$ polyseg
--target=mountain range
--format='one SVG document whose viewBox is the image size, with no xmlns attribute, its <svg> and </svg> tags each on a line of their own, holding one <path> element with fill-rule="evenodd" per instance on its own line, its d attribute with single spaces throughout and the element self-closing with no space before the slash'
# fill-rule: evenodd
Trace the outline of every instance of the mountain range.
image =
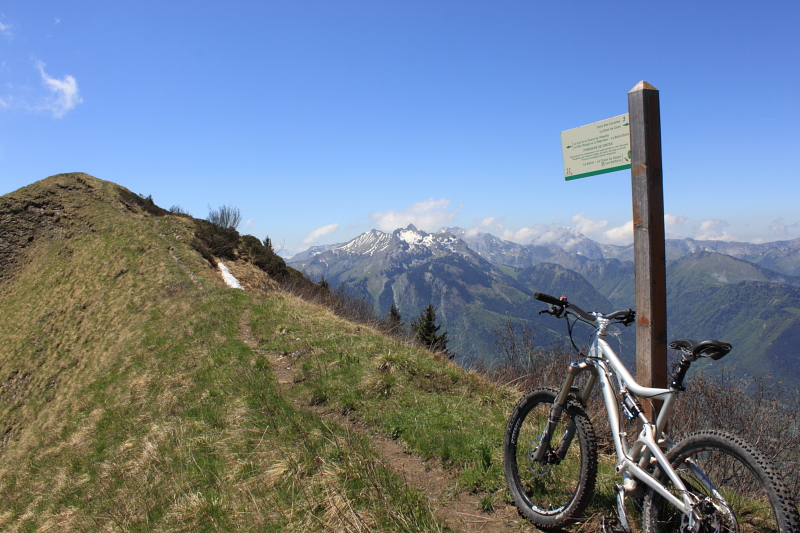
<svg viewBox="0 0 800 533">
<path fill-rule="evenodd" d="M 545 306 L 531 297 L 534 291 L 566 296 L 585 310 L 609 311 L 634 307 L 633 247 L 600 244 L 567 227 L 552 233 L 548 241 L 522 245 L 485 233 L 473 233 L 458 227 L 444 228 L 432 234 L 411 226 L 388 233 L 373 229 L 346 243 L 315 247 L 286 261 L 313 279 L 325 278 L 333 287 L 342 285 L 371 302 L 377 313 L 384 315 L 394 303 L 406 321 L 415 318 L 428 302 L 433 303 L 454 350 L 463 361 L 493 362 L 497 332 L 508 319 L 515 325 L 533 328 L 536 344 L 542 346 L 564 340 L 565 326 L 549 317 L 538 315 Z M 716 338 L 731 341 L 736 349 L 724 364 L 740 375 L 776 375 L 789 386 L 800 385 L 800 368 L 793 350 L 800 338 L 800 239 L 758 244 L 684 239 L 666 241 L 669 338 Z M 624 360 L 634 360 L 634 328 L 624 328 L 617 337 Z"/>
</svg>

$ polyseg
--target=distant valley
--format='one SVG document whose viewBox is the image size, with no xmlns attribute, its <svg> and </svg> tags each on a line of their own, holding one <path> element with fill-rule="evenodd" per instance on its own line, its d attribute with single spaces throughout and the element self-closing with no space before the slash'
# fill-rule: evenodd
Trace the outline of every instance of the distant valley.
<svg viewBox="0 0 800 533">
<path fill-rule="evenodd" d="M 548 242 L 526 245 L 504 240 L 487 233 L 472 233 L 456 227 L 428 233 L 411 226 L 389 233 L 373 230 L 345 243 L 312 248 L 288 260 L 288 264 L 315 280 L 324 277 L 332 287 L 343 286 L 369 300 L 379 315 L 385 315 L 394 303 L 407 323 L 416 318 L 427 303 L 432 302 L 461 362 L 480 361 L 492 363 L 496 332 L 508 319 L 517 326 L 533 327 L 536 343 L 541 346 L 563 341 L 566 330 L 563 323 L 538 314 L 545 306 L 531 297 L 534 291 L 566 296 L 585 309 L 605 311 L 634 307 L 633 248 L 600 244 L 566 227 Z M 666 241 L 669 338 L 721 338 L 734 344 L 734 351 L 723 363 L 740 375 L 778 375 L 787 386 L 800 386 L 800 365 L 795 354 L 800 332 L 800 239 L 757 244 L 685 239 Z M 634 328 L 626 328 L 618 338 L 624 359 L 634 360 Z M 577 334 L 588 336 L 588 330 Z"/>
</svg>

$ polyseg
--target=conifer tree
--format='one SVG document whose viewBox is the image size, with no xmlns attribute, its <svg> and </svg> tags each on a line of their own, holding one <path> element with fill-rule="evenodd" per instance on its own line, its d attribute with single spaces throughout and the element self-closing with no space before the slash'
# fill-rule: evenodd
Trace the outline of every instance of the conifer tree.
<svg viewBox="0 0 800 533">
<path fill-rule="evenodd" d="M 389 327 L 389 332 L 393 334 L 398 334 L 402 329 L 405 323 L 402 321 L 402 317 L 394 303 L 392 304 L 389 311 L 388 319 Z"/>
<path fill-rule="evenodd" d="M 447 330 L 439 334 L 438 332 L 442 326 L 436 324 L 436 310 L 430 302 L 416 320 L 412 322 L 411 327 L 415 335 L 416 340 L 431 350 L 437 352 L 443 352 L 447 353 Z"/>
</svg>

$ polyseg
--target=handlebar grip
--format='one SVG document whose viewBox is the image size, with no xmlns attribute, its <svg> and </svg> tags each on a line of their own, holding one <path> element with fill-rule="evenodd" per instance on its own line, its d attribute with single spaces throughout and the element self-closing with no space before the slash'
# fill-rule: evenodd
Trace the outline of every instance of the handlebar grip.
<svg viewBox="0 0 800 533">
<path fill-rule="evenodd" d="M 630 309 L 625 310 L 620 310 L 604 316 L 604 318 L 611 320 L 618 320 L 622 322 L 626 326 L 627 326 L 634 322 L 636 314 L 634 310 Z"/>
<path fill-rule="evenodd" d="M 549 304 L 554 305 L 565 306 L 566 302 L 560 299 L 541 292 L 534 292 L 534 298 Z"/>
<path fill-rule="evenodd" d="M 578 315 L 586 321 L 592 323 L 596 321 L 595 316 L 588 314 L 574 304 L 569 303 L 565 297 L 563 300 L 541 292 L 534 292 L 534 298 L 554 306 L 558 306 L 562 309 L 569 308 L 573 313 Z M 558 314 L 559 318 L 563 316 Z"/>
</svg>

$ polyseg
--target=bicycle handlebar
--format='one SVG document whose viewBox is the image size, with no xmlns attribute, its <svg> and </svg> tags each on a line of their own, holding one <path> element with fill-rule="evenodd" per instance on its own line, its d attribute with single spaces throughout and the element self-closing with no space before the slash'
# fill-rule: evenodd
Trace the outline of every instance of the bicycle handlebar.
<svg viewBox="0 0 800 533">
<path fill-rule="evenodd" d="M 635 319 L 635 311 L 631 309 L 623 310 L 616 311 L 608 315 L 602 315 L 606 318 L 610 320 L 618 320 L 626 326 L 630 325 Z"/>
<path fill-rule="evenodd" d="M 595 323 L 597 316 L 587 313 L 572 303 L 568 302 L 566 297 L 557 298 L 547 294 L 539 292 L 534 292 L 534 298 L 550 305 L 562 308 L 568 308 L 577 315 L 588 322 Z M 607 315 L 599 314 L 602 318 L 610 320 L 618 320 L 627 326 L 633 322 L 635 317 L 635 311 L 628 309 L 626 310 L 619 310 Z"/>
<path fill-rule="evenodd" d="M 536 299 L 552 305 L 557 305 L 561 306 L 568 305 L 565 298 L 562 300 L 541 292 L 534 292 L 534 298 Z"/>
</svg>

